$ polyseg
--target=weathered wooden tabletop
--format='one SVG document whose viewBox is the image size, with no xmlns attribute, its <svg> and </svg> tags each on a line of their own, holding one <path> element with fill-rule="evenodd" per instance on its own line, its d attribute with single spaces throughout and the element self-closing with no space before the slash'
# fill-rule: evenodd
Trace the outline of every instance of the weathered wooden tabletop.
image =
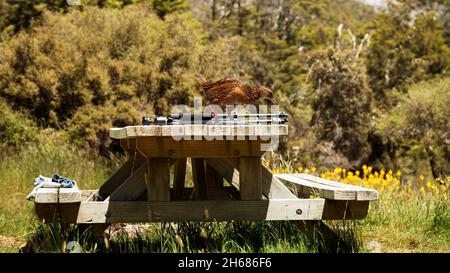
<svg viewBox="0 0 450 273">
<path fill-rule="evenodd" d="M 280 124 L 269 124 L 267 125 L 259 124 L 253 125 L 154 125 L 132 126 L 117 128 L 110 128 L 110 137 L 114 139 L 122 139 L 140 137 L 168 137 L 172 136 L 176 137 L 185 136 L 202 136 L 206 137 L 229 136 L 259 137 L 278 136 L 284 136 L 288 135 L 288 125 Z"/>
</svg>

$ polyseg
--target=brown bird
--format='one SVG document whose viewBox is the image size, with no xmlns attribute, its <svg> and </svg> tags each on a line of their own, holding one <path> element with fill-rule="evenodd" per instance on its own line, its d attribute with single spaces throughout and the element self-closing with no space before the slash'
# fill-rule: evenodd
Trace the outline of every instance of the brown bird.
<svg viewBox="0 0 450 273">
<path fill-rule="evenodd" d="M 274 97 L 272 90 L 264 86 L 259 85 L 255 86 L 250 86 L 247 82 L 232 78 L 226 78 L 213 82 L 209 82 L 199 75 L 195 75 L 204 92 L 209 104 L 215 104 L 224 109 L 226 105 L 254 104 L 258 99 L 263 98 L 269 101 L 273 104 L 276 104 L 276 100 Z"/>
</svg>

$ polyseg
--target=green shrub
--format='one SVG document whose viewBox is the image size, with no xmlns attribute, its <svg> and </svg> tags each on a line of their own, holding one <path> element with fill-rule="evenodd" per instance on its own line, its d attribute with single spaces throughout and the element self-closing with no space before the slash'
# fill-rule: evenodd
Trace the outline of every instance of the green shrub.
<svg viewBox="0 0 450 273">
<path fill-rule="evenodd" d="M 70 1 L 66 0 L 0 0 L 0 34 L 3 30 L 6 33 L 13 33 L 29 27 L 36 21 L 40 21 L 45 10 L 48 10 L 56 12 L 65 13 L 72 9 L 82 9 L 82 7 L 75 5 L 73 6 L 69 5 Z M 104 8 L 121 8 L 125 6 L 139 2 L 144 2 L 147 0 L 81 0 L 80 3 L 84 6 L 96 6 Z"/>
<path fill-rule="evenodd" d="M 39 131 L 27 115 L 13 111 L 7 103 L 0 99 L 0 149 L 14 148 L 18 148 L 35 139 L 38 132 Z"/>
<path fill-rule="evenodd" d="M 152 6 L 156 13 L 160 18 L 163 18 L 168 14 L 178 11 L 187 9 L 187 6 L 184 0 L 152 0 Z"/>
<path fill-rule="evenodd" d="M 238 65 L 240 56 L 236 52 L 239 46 L 239 40 L 232 38 L 219 39 L 213 42 L 207 40 L 201 25 L 188 14 L 168 14 L 163 21 L 156 16 L 148 5 L 132 5 L 123 10 L 88 7 L 81 11 L 75 10 L 63 15 L 57 13 L 45 12 L 41 22 L 29 31 L 20 33 L 7 41 L 0 44 L 0 96 L 5 98 L 16 108 L 29 110 L 33 117 L 42 122 L 42 126 L 51 126 L 57 128 L 67 128 L 75 142 L 87 142 L 94 146 L 106 147 L 108 142 L 104 129 L 112 125 L 135 125 L 140 116 L 147 114 L 168 114 L 173 104 L 189 104 L 195 95 L 201 95 L 200 87 L 196 86 L 195 73 L 202 73 L 205 77 L 216 79 L 230 74 Z M 104 128 L 97 132 L 93 132 L 100 128 Z"/>
<path fill-rule="evenodd" d="M 121 127 L 133 124 L 138 124 L 141 118 L 140 114 L 132 103 L 125 101 L 120 101 L 115 105 L 111 105 L 109 102 L 102 106 L 97 107 L 90 105 L 86 105 L 82 107 L 77 111 L 72 119 L 68 123 L 68 132 L 70 137 L 73 142 L 88 148 L 98 147 L 103 154 L 109 151 L 106 149 L 111 143 L 111 139 L 109 136 L 109 129 L 112 127 Z"/>
<path fill-rule="evenodd" d="M 331 149 L 338 153 L 342 154 L 345 158 L 349 160 L 349 167 L 354 166 L 360 166 L 367 158 L 370 153 L 370 149 L 368 141 L 368 134 L 370 126 L 371 103 L 372 99 L 372 92 L 368 85 L 365 68 L 364 64 L 361 59 L 356 59 L 354 50 L 339 50 L 331 48 L 330 49 L 317 51 L 311 55 L 312 108 L 314 112 L 312 119 L 312 124 L 318 138 L 322 143 L 326 142 L 330 143 Z"/>
<path fill-rule="evenodd" d="M 450 88 L 450 79 L 444 78 L 418 84 L 411 86 L 406 97 L 399 103 L 399 105 L 380 117 L 377 123 L 377 132 L 382 136 L 384 143 L 397 147 L 404 145 L 410 145 L 410 143 L 420 143 L 425 149 L 429 157 L 434 176 L 436 177 L 443 176 L 450 173 L 450 134 L 448 128 L 450 128 Z"/>
<path fill-rule="evenodd" d="M 373 33 L 367 57 L 367 68 L 371 87 L 374 91 L 381 105 L 388 105 L 393 103 L 389 100 L 385 100 L 385 91 L 395 88 L 406 92 L 410 84 L 425 80 L 429 80 L 439 74 L 447 74 L 450 66 L 450 50 L 445 40 L 445 29 L 443 23 L 438 20 L 438 12 L 425 12 L 419 9 L 414 11 L 407 3 L 403 5 L 391 5 L 389 10 L 381 13 L 377 18 L 370 23 Z"/>
</svg>

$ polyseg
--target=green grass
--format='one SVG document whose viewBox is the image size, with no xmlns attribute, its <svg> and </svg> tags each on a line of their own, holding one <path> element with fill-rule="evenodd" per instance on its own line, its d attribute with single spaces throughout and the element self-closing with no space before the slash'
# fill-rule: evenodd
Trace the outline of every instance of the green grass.
<svg viewBox="0 0 450 273">
<path fill-rule="evenodd" d="M 106 234 L 101 237 L 96 237 L 74 225 L 64 226 L 55 222 L 47 225 L 39 224 L 29 242 L 35 252 L 68 252 L 67 245 L 70 241 L 78 241 L 83 252 L 118 253 L 166 253 L 181 252 L 210 253 L 225 252 L 229 253 L 266 252 L 291 252 L 295 253 L 316 252 L 327 252 L 326 247 L 328 243 L 325 238 L 318 236 L 316 240 L 312 241 L 303 233 L 297 222 L 213 222 L 191 223 L 157 223 L 149 224 L 138 232 L 113 236 Z M 359 250 L 360 241 L 355 234 L 354 230 L 339 225 L 334 227 L 339 235 L 341 241 L 350 242 L 351 248 L 339 248 L 338 252 L 354 252 Z"/>
<path fill-rule="evenodd" d="M 367 218 L 358 222 L 357 230 L 364 239 L 365 246 L 369 241 L 376 241 L 381 244 L 381 250 L 384 252 L 450 252 L 450 202 L 441 198 L 430 195 L 422 196 L 418 194 L 413 196 L 404 194 L 398 195 L 382 195 L 379 201 L 373 202 Z"/>
<path fill-rule="evenodd" d="M 5 152 L 1 155 L 0 172 L 0 252 L 18 252 L 20 246 L 26 242 L 38 252 L 66 252 L 68 241 L 79 241 L 83 252 L 129 253 L 144 252 L 322 252 L 329 251 L 327 240 L 320 236 L 313 241 L 305 235 L 297 222 L 216 222 L 194 223 L 154 223 L 145 225 L 139 233 L 114 236 L 93 237 L 89 232 L 74 225 L 44 224 L 37 220 L 33 208 L 33 203 L 24 198 L 32 190 L 34 178 L 40 174 L 50 176 L 53 172 L 75 179 L 82 189 L 96 189 L 124 160 L 120 158 L 113 158 L 108 164 L 101 157 L 68 144 L 64 137 L 58 133 L 50 130 L 40 132 L 37 140 L 13 153 Z M 432 195 L 390 194 L 383 193 L 379 201 L 372 202 L 368 217 L 358 221 L 329 221 L 325 222 L 339 235 L 339 252 L 368 252 L 367 244 L 372 241 L 379 243 L 383 252 L 450 252 L 450 202 Z"/>
<path fill-rule="evenodd" d="M 66 144 L 64 137 L 51 130 L 39 131 L 38 140 L 13 152 L 3 152 L 0 156 L 3 160 L 0 161 L 0 183 L 1 187 L 0 196 L 0 246 L 6 241 L 9 243 L 14 240 L 17 243 L 24 242 L 35 227 L 36 218 L 34 214 L 33 203 L 26 200 L 26 196 L 34 187 L 33 183 L 35 178 L 40 174 L 46 176 L 50 176 L 56 172 L 64 176 L 72 178 L 76 180 L 80 188 L 87 189 L 95 189 L 105 180 L 112 170 L 118 166 L 120 159 L 112 159 L 113 166 L 108 166 L 101 157 L 94 157 L 90 155 L 85 151 L 76 147 Z M 0 247 L 1 251 L 5 251 L 4 247 Z"/>
</svg>

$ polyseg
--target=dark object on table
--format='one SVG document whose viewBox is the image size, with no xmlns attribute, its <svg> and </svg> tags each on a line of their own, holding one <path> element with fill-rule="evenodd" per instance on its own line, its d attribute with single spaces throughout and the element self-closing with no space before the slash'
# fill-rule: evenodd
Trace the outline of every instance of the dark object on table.
<svg viewBox="0 0 450 273">
<path fill-rule="evenodd" d="M 200 113 L 174 113 L 168 116 L 161 116 L 152 118 L 146 117 L 142 117 L 142 125 L 174 125 L 197 124 L 226 125 L 238 125 L 261 124 L 283 124 L 288 122 L 288 116 L 286 113 L 282 112 L 274 114 L 239 114 L 235 113 L 231 114 L 219 114 L 212 112 L 211 113 L 205 112 Z"/>
</svg>

